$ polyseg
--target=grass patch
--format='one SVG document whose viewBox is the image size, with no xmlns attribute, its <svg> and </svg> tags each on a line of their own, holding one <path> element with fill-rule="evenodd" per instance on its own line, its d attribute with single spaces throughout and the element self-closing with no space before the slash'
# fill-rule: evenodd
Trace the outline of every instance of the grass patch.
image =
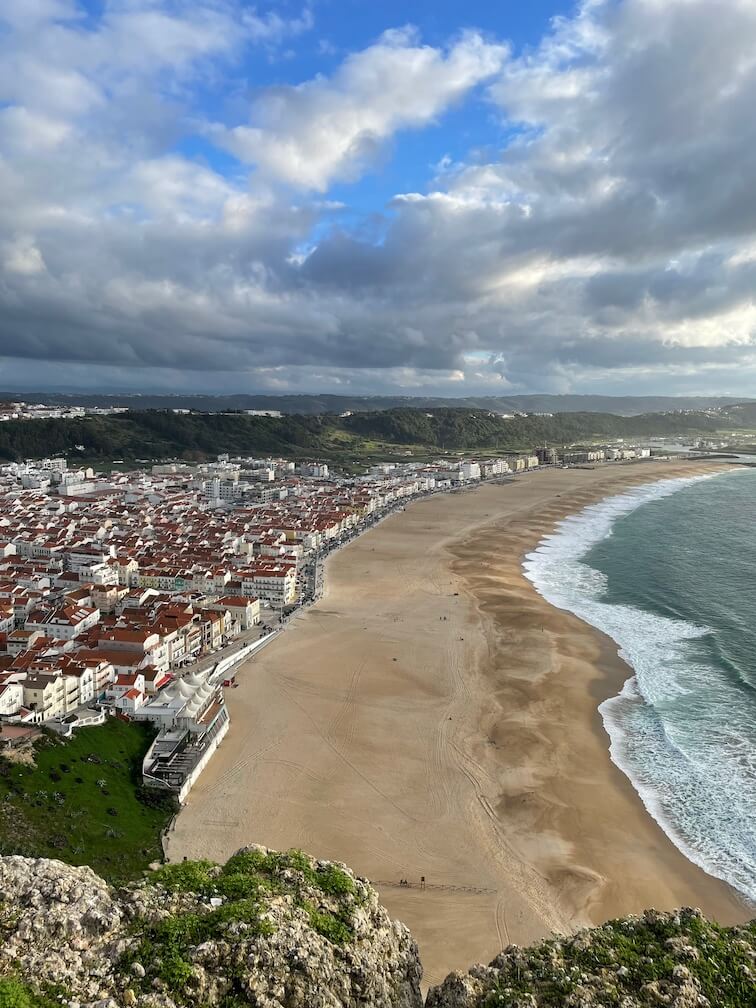
<svg viewBox="0 0 756 1008">
<path fill-rule="evenodd" d="M 346 944 L 353 936 L 353 929 L 340 917 L 327 911 L 322 911 L 305 903 L 304 907 L 307 913 L 311 927 L 333 944 L 338 945 Z"/>
<path fill-rule="evenodd" d="M 103 726 L 81 729 L 69 741 L 47 734 L 37 743 L 34 767 L 0 758 L 0 853 L 55 858 L 76 865 L 90 865 L 99 875 L 113 882 L 136 878 L 151 862 L 163 859 L 159 836 L 176 809 L 173 797 L 141 788 L 141 761 L 153 737 L 151 727 L 110 718 Z"/>
<path fill-rule="evenodd" d="M 163 865 L 148 877 L 151 884 L 160 884 L 171 893 L 186 892 L 196 893 L 200 895 L 211 895 L 216 866 L 213 862 L 205 860 L 196 860 Z"/>
<path fill-rule="evenodd" d="M 145 990 L 150 990 L 152 981 L 156 976 L 173 992 L 180 992 L 185 988 L 193 973 L 189 950 L 205 941 L 218 938 L 226 932 L 229 938 L 232 933 L 228 926 L 243 924 L 245 929 L 235 932 L 246 937 L 273 934 L 273 928 L 269 921 L 261 919 L 262 906 L 255 900 L 241 900 L 204 913 L 190 912 L 174 915 L 148 927 L 142 937 L 138 947 L 120 962 L 121 968 L 126 969 L 134 960 L 145 964 L 149 971 L 142 984 Z"/>
<path fill-rule="evenodd" d="M 0 976 L 0 1008 L 59 1008 L 59 1003 L 54 996 L 57 991 L 48 994 L 42 991 L 33 988 L 26 984 L 13 974 L 9 976 Z"/>
<path fill-rule="evenodd" d="M 33 995 L 27 986 L 17 979 L 13 977 L 0 978 L 0 1008 L 31 1008 Z"/>
</svg>

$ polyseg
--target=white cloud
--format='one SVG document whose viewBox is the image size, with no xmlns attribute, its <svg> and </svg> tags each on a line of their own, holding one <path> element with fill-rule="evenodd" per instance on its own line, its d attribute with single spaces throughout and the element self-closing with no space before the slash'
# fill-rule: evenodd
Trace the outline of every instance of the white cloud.
<svg viewBox="0 0 756 1008">
<path fill-rule="evenodd" d="M 12 273 L 24 275 L 31 275 L 45 271 L 45 263 L 39 250 L 34 244 L 33 240 L 29 236 L 16 238 L 14 241 L 6 241 L 3 258 L 3 264 L 5 269 Z"/>
<path fill-rule="evenodd" d="M 467 33 L 445 51 L 421 45 L 413 29 L 387 31 L 374 45 L 347 58 L 332 78 L 317 78 L 299 85 L 273 88 L 259 96 L 252 107 L 252 126 L 243 125 L 222 133 L 225 145 L 244 161 L 256 164 L 263 175 L 322 193 L 334 179 L 355 179 L 374 159 L 382 144 L 399 130 L 426 125 L 484 80 L 491 78 L 500 68 L 507 51 L 504 46 L 488 42 L 476 33 Z"/>
<path fill-rule="evenodd" d="M 157 87 L 161 93 L 179 95 L 193 75 L 208 70 L 214 61 L 232 60 L 249 44 L 275 45 L 310 28 L 311 15 L 306 7 L 299 16 L 287 19 L 274 12 L 261 16 L 241 0 L 108 0 L 97 19 L 89 19 L 82 4 L 73 0 L 6 0 L 0 10 L 0 26 L 5 22 L 9 30 L 0 33 L 0 94 L 3 101 L 16 102 L 25 106 L 76 115 L 113 102 L 131 91 Z"/>
</svg>

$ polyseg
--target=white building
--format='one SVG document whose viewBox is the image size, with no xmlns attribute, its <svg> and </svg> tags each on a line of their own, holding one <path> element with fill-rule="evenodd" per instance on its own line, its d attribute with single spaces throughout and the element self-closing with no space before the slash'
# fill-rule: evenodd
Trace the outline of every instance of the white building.
<svg viewBox="0 0 756 1008">
<path fill-rule="evenodd" d="M 453 477 L 457 482 L 467 482 L 481 479 L 481 468 L 479 462 L 470 461 L 466 461 L 460 463 L 458 468 Z"/>
<path fill-rule="evenodd" d="M 100 618 L 100 610 L 84 607 L 63 606 L 52 610 L 36 610 L 30 614 L 25 623 L 25 629 L 32 631 L 39 631 L 52 638 L 63 640 L 71 640 L 97 624 Z"/>
<path fill-rule="evenodd" d="M 133 715 L 136 720 L 149 720 L 160 727 L 160 733 L 143 760 L 143 779 L 147 786 L 169 790 L 183 801 L 228 730 L 229 719 L 221 685 L 210 682 L 210 671 L 194 673 L 176 681 L 139 709 Z"/>
<path fill-rule="evenodd" d="M 6 683 L 0 685 L 0 717 L 16 714 L 23 704 L 24 696 L 23 686 L 19 683 Z"/>
<path fill-rule="evenodd" d="M 329 468 L 327 464 L 323 464 L 313 463 L 300 466 L 300 473 L 304 476 L 312 478 L 328 478 L 329 474 Z"/>
<path fill-rule="evenodd" d="M 294 565 L 271 564 L 267 566 L 259 566 L 243 576 L 242 585 L 242 592 L 245 597 L 252 598 L 258 598 L 277 606 L 285 605 L 293 601 L 296 596 L 296 574 Z"/>
</svg>

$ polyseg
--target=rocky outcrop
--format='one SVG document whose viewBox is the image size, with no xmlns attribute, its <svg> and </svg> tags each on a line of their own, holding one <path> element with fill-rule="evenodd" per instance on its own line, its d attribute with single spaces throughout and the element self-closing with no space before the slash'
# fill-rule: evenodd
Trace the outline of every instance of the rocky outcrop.
<svg viewBox="0 0 756 1008">
<path fill-rule="evenodd" d="M 421 970 L 416 947 L 406 927 L 390 919 L 370 884 L 341 865 L 313 859 L 298 851 L 279 853 L 252 846 L 236 853 L 224 867 L 203 861 L 162 866 L 140 882 L 115 891 L 89 868 L 72 867 L 56 861 L 0 856 L 0 1008 L 332 1008 L 421 1008 Z M 553 938 L 526 950 L 511 945 L 489 964 L 451 975 L 427 995 L 427 1008 L 756 1008 L 756 922 L 737 928 L 718 927 L 693 909 L 663 914 L 652 910 L 564 938 Z"/>
<path fill-rule="evenodd" d="M 509 946 L 487 966 L 475 966 L 467 973 L 453 973 L 427 995 L 426 1008 L 652 1008 L 756 1008 L 756 922 L 739 928 L 722 928 L 706 920 L 698 910 L 684 909 L 671 914 L 650 910 L 643 914 L 614 921 L 566 938 L 553 939 L 527 949 Z"/>
<path fill-rule="evenodd" d="M 0 858 L 0 977 L 10 977 L 34 1003 L 49 1003 L 49 998 L 70 1006 L 168 1008 L 187 1005 L 275 1008 L 421 1008 L 421 970 L 415 945 L 406 927 L 390 919 L 372 887 L 340 865 L 316 861 L 299 852 L 279 854 L 258 847 L 241 850 L 223 868 L 204 861 L 162 867 L 140 883 L 115 891 L 88 868 L 71 867 L 56 861 L 12 857 Z"/>
</svg>

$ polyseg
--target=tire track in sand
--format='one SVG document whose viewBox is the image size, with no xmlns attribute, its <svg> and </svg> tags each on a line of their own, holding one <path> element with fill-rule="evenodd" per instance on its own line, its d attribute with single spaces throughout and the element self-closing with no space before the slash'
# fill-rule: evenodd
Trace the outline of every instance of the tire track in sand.
<svg viewBox="0 0 756 1008">
<path fill-rule="evenodd" d="M 544 922 L 551 922 L 551 930 L 569 932 L 569 924 L 554 907 L 553 895 L 546 879 L 535 867 L 523 861 L 506 836 L 495 810 L 484 793 L 481 782 L 467 764 L 471 763 L 480 771 L 481 767 L 452 740 L 451 744 L 458 756 L 458 768 L 467 778 L 472 786 L 477 804 L 484 817 L 481 835 L 488 833 L 488 843 L 495 860 L 501 865 L 512 880 L 521 898 L 525 900 Z M 497 929 L 502 925 L 497 915 Z M 510 855 L 504 863 L 503 853 Z M 508 932 L 504 925 L 504 933 Z"/>
</svg>

